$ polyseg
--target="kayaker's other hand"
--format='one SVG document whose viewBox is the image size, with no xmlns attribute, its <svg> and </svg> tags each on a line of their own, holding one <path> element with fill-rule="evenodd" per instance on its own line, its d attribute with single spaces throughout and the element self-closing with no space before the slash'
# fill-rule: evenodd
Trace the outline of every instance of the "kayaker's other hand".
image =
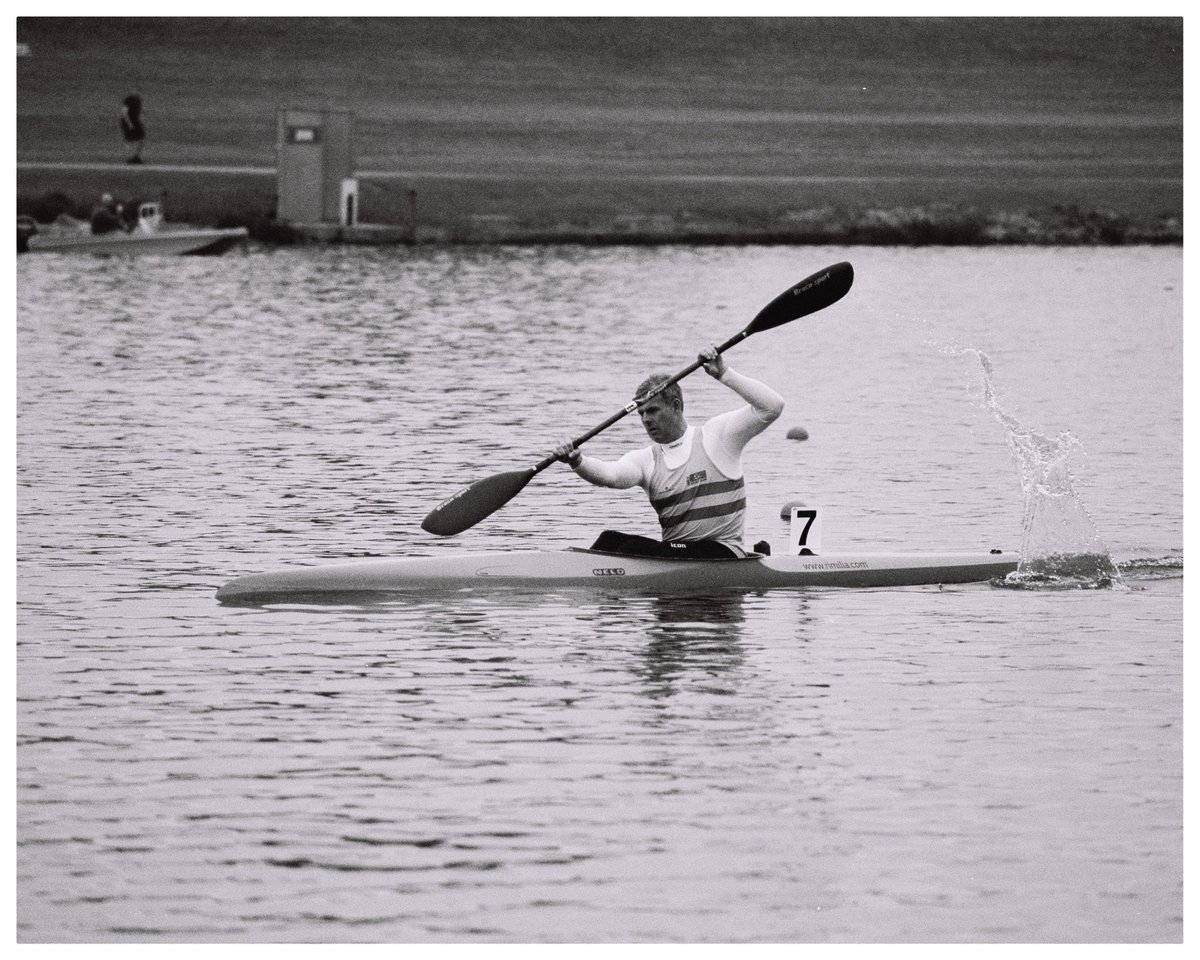
<svg viewBox="0 0 1200 960">
<path fill-rule="evenodd" d="M 582 455 L 575 447 L 573 441 L 568 439 L 559 444 L 552 450 L 551 455 L 560 461 L 566 463 L 573 468 L 579 465 L 582 459 Z"/>
<path fill-rule="evenodd" d="M 706 373 L 719 380 L 727 370 L 727 366 L 723 357 L 717 350 L 716 346 L 710 343 L 707 347 L 698 354 L 698 358 L 702 363 Z"/>
</svg>

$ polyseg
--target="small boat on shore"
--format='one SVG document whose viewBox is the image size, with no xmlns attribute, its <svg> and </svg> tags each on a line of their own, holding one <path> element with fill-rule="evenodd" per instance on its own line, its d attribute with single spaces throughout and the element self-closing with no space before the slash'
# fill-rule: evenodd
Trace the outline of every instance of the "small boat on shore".
<svg viewBox="0 0 1200 960">
<path fill-rule="evenodd" d="M 205 228 L 164 224 L 160 203 L 148 201 L 139 205 L 137 224 L 129 231 L 118 230 L 100 234 L 92 233 L 88 223 L 63 216 L 52 225 L 40 225 L 28 217 L 18 217 L 17 244 L 19 253 L 80 253 L 106 255 L 146 255 L 165 256 L 188 255 L 218 255 L 247 240 L 248 232 L 245 227 L 227 228 Z"/>
<path fill-rule="evenodd" d="M 572 547 L 565 550 L 475 554 L 451 553 L 440 556 L 367 560 L 301 567 L 240 577 L 219 587 L 215 598 L 223 604 L 258 604 L 271 602 L 334 601 L 374 595 L 428 595 L 465 590 L 536 591 L 579 589 L 608 593 L 646 592 L 664 596 L 747 592 L 784 588 L 869 588 L 971 583 L 1000 579 L 1017 569 L 1019 557 L 1016 553 L 876 553 L 753 555 L 736 559 L 689 559 L 624 555 Z"/>
</svg>

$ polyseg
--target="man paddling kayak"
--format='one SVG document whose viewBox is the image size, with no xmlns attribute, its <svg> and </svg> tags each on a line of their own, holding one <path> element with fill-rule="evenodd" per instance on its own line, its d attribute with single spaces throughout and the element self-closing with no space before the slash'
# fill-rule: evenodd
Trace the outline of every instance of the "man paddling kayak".
<svg viewBox="0 0 1200 960">
<path fill-rule="evenodd" d="M 498 510 L 519 494 L 534 477 L 560 460 L 575 461 L 573 446 L 580 446 L 639 408 L 636 399 L 587 432 L 562 444 L 540 461 L 525 468 L 494 474 L 463 487 L 430 511 L 421 524 L 422 530 L 440 536 L 453 536 L 475 525 Z M 659 392 L 701 367 L 715 362 L 715 354 L 722 354 L 751 335 L 773 329 L 832 305 L 846 295 L 852 285 L 854 273 L 852 265 L 844 260 L 816 273 L 789 288 L 769 303 L 740 331 L 718 347 L 712 347 L 679 373 L 659 381 Z M 715 364 L 712 371 L 719 377 L 726 368 Z M 776 397 L 769 405 L 778 405 L 777 416 L 783 405 Z M 649 474 L 643 470 L 644 482 L 649 490 Z M 766 425 L 763 421 L 750 435 L 759 432 Z M 651 398 L 644 393 L 640 399 L 648 402 Z M 640 483 L 635 476 L 628 485 Z M 739 463 L 730 467 L 736 471 L 741 468 Z M 740 475 L 726 479 L 740 479 Z"/>
<path fill-rule="evenodd" d="M 627 453 L 614 463 L 583 455 L 569 439 L 558 445 L 551 454 L 569 465 L 581 477 L 594 485 L 620 489 L 642 486 L 658 514 L 662 530 L 662 541 L 605 530 L 593 545 L 592 549 L 641 555 L 723 558 L 744 556 L 745 502 L 742 453 L 747 443 L 778 418 L 784 408 L 784 399 L 767 385 L 733 371 L 713 344 L 697 355 L 707 373 L 746 401 L 746 405 L 711 418 L 697 429 L 685 419 L 682 391 L 676 382 L 638 406 L 639 415 L 652 445 Z M 662 374 L 650 376 L 638 387 L 636 397 L 643 397 L 671 377 Z"/>
</svg>

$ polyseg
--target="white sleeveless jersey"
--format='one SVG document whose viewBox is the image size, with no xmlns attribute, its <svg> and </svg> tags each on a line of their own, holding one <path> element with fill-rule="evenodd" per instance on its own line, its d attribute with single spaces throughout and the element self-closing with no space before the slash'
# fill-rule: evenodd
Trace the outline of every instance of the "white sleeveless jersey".
<svg viewBox="0 0 1200 960">
<path fill-rule="evenodd" d="M 667 467 L 661 447 L 652 448 L 653 464 L 646 487 L 652 505 L 658 513 L 664 541 L 689 542 L 710 539 L 739 549 L 744 535 L 745 511 L 744 478 L 731 479 L 719 470 L 707 453 L 701 436 L 695 436 L 690 455 L 683 464 L 675 468 Z"/>
</svg>

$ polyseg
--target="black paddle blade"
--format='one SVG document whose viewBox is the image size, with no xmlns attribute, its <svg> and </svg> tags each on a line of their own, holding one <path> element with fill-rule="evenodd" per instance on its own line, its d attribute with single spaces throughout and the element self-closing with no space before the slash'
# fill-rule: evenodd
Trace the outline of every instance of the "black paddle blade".
<svg viewBox="0 0 1200 960">
<path fill-rule="evenodd" d="M 854 279 L 854 272 L 851 263 L 842 261 L 817 272 L 801 281 L 777 297 L 762 309 L 745 329 L 747 335 L 767 330 L 823 309 L 838 301 L 849 291 Z"/>
<path fill-rule="evenodd" d="M 503 506 L 518 494 L 529 482 L 536 473 L 533 467 L 494 475 L 469 485 L 451 496 L 428 514 L 420 526 L 427 532 L 441 536 L 454 535 L 473 526 Z"/>
</svg>

